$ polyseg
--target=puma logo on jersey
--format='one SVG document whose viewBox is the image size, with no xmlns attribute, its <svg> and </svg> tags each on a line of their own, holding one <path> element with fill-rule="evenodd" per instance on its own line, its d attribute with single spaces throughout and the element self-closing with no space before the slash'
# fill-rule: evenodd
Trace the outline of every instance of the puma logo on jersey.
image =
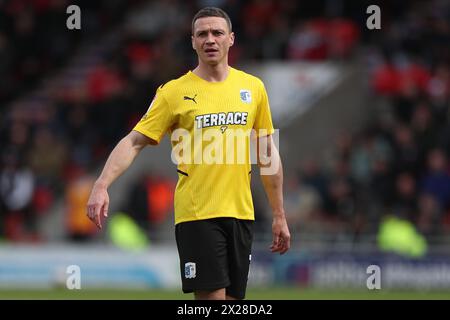
<svg viewBox="0 0 450 320">
<path fill-rule="evenodd" d="M 191 98 L 192 97 L 186 96 L 184 96 L 184 100 L 190 100 L 194 102 L 196 105 L 197 103 L 195 99 L 197 95 L 196 93 L 195 96 Z"/>
<path fill-rule="evenodd" d="M 222 112 L 220 113 L 215 113 L 209 114 L 199 115 L 195 117 L 196 124 L 196 128 L 198 129 L 217 126 L 221 127 L 222 132 L 225 131 L 228 125 L 247 125 L 247 120 L 248 112 L 230 112 L 226 113 Z"/>
</svg>

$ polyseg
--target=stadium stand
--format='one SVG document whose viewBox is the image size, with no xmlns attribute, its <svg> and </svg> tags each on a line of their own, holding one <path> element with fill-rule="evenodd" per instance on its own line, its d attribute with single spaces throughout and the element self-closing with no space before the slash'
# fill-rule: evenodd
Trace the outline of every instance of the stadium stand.
<svg viewBox="0 0 450 320">
<path fill-rule="evenodd" d="M 292 232 L 335 241 L 343 238 L 355 242 L 374 237 L 384 216 L 392 215 L 409 220 L 430 242 L 450 238 L 450 142 L 449 3 L 444 1 L 412 1 L 406 4 L 395 1 L 383 4 L 383 29 L 371 32 L 365 28 L 365 11 L 358 11 L 350 1 L 338 1 L 342 6 L 333 6 L 330 1 L 299 2 L 293 1 L 178 1 L 156 2 L 136 1 L 109 1 L 81 2 L 83 27 L 81 31 L 70 31 L 65 28 L 67 0 L 29 1 L 14 0 L 0 3 L 0 102 L 3 107 L 0 116 L 0 143 L 2 147 L 2 161 L 0 171 L 0 237 L 9 242 L 31 242 L 97 240 L 95 230 L 84 219 L 83 206 L 93 175 L 117 141 L 128 131 L 144 112 L 158 85 L 187 71 L 195 63 L 189 42 L 191 13 L 207 2 L 222 6 L 231 16 L 238 39 L 231 56 L 231 64 L 260 63 L 275 60 L 289 62 L 298 61 L 316 63 L 331 62 L 349 68 L 365 68 L 358 81 L 366 84 L 368 112 L 373 117 L 352 128 L 342 127 L 340 134 L 328 137 L 323 154 L 311 153 L 290 166 L 286 174 L 286 208 L 294 228 Z M 142 192 L 142 200 L 122 195 L 115 209 L 131 211 L 144 228 L 154 231 L 149 225 L 170 224 L 171 205 L 164 201 L 171 194 L 172 175 L 150 176 L 142 180 L 131 179 L 126 185 Z M 255 201 L 261 232 L 266 232 L 264 199 L 258 194 Z M 291 124 L 287 131 L 294 132 L 304 114 Z M 60 232 L 55 231 L 62 220 L 68 225 Z M 321 120 L 317 116 L 316 130 L 320 130 Z M 330 102 L 327 109 L 337 108 Z M 155 187 L 149 187 L 150 183 L 160 183 Z M 327 117 L 326 109 L 319 115 Z"/>
</svg>

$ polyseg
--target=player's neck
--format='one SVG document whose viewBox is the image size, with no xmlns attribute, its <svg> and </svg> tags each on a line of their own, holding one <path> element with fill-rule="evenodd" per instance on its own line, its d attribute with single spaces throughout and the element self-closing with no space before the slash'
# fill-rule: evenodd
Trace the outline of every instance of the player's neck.
<svg viewBox="0 0 450 320">
<path fill-rule="evenodd" d="M 214 65 L 215 66 L 205 64 L 200 62 L 199 64 L 192 72 L 203 79 L 209 82 L 219 82 L 223 81 L 227 78 L 230 71 L 230 67 L 227 63 Z"/>
</svg>

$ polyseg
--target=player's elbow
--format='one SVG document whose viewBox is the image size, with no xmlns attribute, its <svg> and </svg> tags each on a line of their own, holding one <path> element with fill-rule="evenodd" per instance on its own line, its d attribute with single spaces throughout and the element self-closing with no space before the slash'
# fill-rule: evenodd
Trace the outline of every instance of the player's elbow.
<svg viewBox="0 0 450 320">
<path fill-rule="evenodd" d="M 257 164 L 260 169 L 262 168 L 266 168 L 271 166 L 272 162 L 272 160 L 270 156 L 266 155 L 259 155 L 257 160 Z"/>
<path fill-rule="evenodd" d="M 133 130 L 125 137 L 129 142 L 131 144 L 132 148 L 138 151 L 140 151 L 146 146 L 149 144 L 157 144 L 155 143 L 151 143 L 154 141 L 143 134 L 137 131 Z"/>
<path fill-rule="evenodd" d="M 282 167 L 280 158 L 275 156 L 270 156 L 272 157 L 268 157 L 265 159 L 261 159 L 261 163 L 257 163 L 260 170 L 260 175 L 263 176 L 282 176 Z"/>
</svg>

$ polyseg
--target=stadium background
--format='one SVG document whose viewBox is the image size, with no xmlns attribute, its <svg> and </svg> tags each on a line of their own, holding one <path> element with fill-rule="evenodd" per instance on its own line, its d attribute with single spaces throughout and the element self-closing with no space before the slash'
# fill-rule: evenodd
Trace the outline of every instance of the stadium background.
<svg viewBox="0 0 450 320">
<path fill-rule="evenodd" d="M 225 8 L 232 19 L 236 42 L 230 53 L 230 64 L 263 78 L 269 94 L 275 127 L 280 129 L 280 149 L 285 168 L 285 207 L 292 234 L 292 250 L 285 256 L 269 255 L 271 215 L 257 175 L 253 184 L 257 228 L 249 284 L 249 299 L 330 299 L 450 298 L 450 151 L 449 66 L 450 6 L 448 1 L 367 1 L 321 0 L 314 1 L 264 0 L 69 1 L 63 0 L 0 0 L 0 140 L 1 150 L 0 187 L 0 298 L 67 298 L 170 299 L 191 298 L 180 293 L 177 255 L 174 242 L 172 197 L 177 176 L 167 137 L 158 148 L 147 147 L 128 171 L 110 188 L 110 217 L 102 233 L 85 217 L 85 205 L 93 182 L 111 149 L 145 112 L 158 86 L 196 66 L 196 57 L 190 45 L 190 19 L 199 8 L 209 5 Z M 69 291 L 66 286 L 68 265 L 80 266 L 82 290 Z M 76 3 L 81 9 L 81 30 L 68 30 L 66 7 Z M 366 8 L 373 3 L 381 8 L 381 30 L 368 30 Z M 368 265 L 381 267 L 381 290 L 368 290 L 366 285 Z"/>
</svg>

